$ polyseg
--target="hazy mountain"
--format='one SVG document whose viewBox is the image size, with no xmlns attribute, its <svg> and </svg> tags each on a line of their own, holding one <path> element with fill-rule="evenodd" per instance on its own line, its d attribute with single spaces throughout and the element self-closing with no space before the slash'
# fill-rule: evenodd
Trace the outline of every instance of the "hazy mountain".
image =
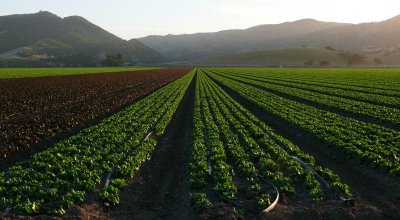
<svg viewBox="0 0 400 220">
<path fill-rule="evenodd" d="M 17 61 L 33 61 L 53 63 L 63 63 L 73 65 L 89 65 L 96 64 L 105 57 L 106 54 L 112 54 L 121 53 L 125 61 L 129 63 L 151 63 L 160 61 L 161 57 L 157 52 L 136 40 L 126 41 L 114 35 L 91 23 L 82 17 L 76 16 L 61 18 L 49 12 L 40 12 L 35 14 L 28 14 L 4 16 L 0 16 L 0 59 L 5 59 Z"/>
<path fill-rule="evenodd" d="M 266 25 L 262 25 L 242 30 L 230 30 L 211 33 L 202 33 L 183 35 L 151 36 L 140 38 L 138 40 L 161 53 L 164 56 L 173 61 L 184 60 L 192 60 L 225 54 L 245 52 L 275 48 L 268 43 L 278 39 L 302 36 L 302 35 L 310 33 L 342 26 L 347 26 L 347 24 L 328 22 L 322 22 L 310 19 L 304 19 L 293 22 L 288 22 L 280 24 Z"/>
<path fill-rule="evenodd" d="M 122 53 L 125 63 L 138 64 L 158 63 L 165 61 L 183 63 L 194 63 L 190 61 L 213 61 L 230 58 L 235 59 L 239 57 L 252 57 L 259 61 L 263 57 L 268 60 L 268 56 L 272 56 L 270 60 L 278 53 L 287 52 L 286 48 L 323 48 L 330 46 L 338 50 L 352 51 L 363 54 L 371 61 L 378 57 L 386 64 L 400 64 L 400 21 L 400 16 L 384 21 L 373 23 L 351 24 L 324 22 L 308 19 L 269 25 L 262 25 L 242 30 L 229 30 L 212 33 L 202 33 L 182 35 L 152 36 L 126 41 L 108 32 L 79 16 L 74 16 L 62 18 L 49 12 L 41 12 L 34 14 L 0 16 L 0 62 L 6 60 L 13 63 L 84 65 L 96 65 L 108 54 Z M 256 55 L 250 52 L 261 51 Z"/>
<path fill-rule="evenodd" d="M 383 50 L 387 49 L 400 47 L 400 15 L 382 22 L 356 24 L 333 28 L 308 34 L 303 36 L 293 38 L 286 41 L 282 41 L 282 45 L 293 46 L 302 43 L 311 46 L 324 46 L 329 45 L 339 49 L 343 49 L 357 51 Z"/>
<path fill-rule="evenodd" d="M 198 60 L 222 55 L 242 53 L 266 50 L 290 48 L 299 48 L 305 45 L 309 47 L 322 47 L 331 46 L 337 49 L 358 52 L 365 54 L 373 52 L 382 51 L 393 50 L 393 48 L 400 48 L 400 15 L 391 19 L 382 22 L 355 24 L 348 24 L 316 21 L 311 19 L 306 19 L 279 24 L 258 26 L 243 30 L 231 30 L 212 33 L 203 33 L 184 35 L 150 36 L 138 39 L 140 41 L 159 52 L 171 61 Z"/>
</svg>

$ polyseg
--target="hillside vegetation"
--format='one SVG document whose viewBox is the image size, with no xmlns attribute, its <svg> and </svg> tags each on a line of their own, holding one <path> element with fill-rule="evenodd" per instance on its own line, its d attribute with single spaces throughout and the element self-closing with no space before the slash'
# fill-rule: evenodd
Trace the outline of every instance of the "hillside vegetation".
<svg viewBox="0 0 400 220">
<path fill-rule="evenodd" d="M 96 65 L 108 54 L 122 54 L 124 62 L 132 64 L 152 63 L 159 62 L 162 58 L 157 52 L 136 40 L 126 41 L 89 22 L 88 20 L 78 16 L 74 16 L 62 18 L 49 12 L 41 12 L 34 14 L 13 15 L 0 17 L 0 59 L 4 63 L 20 65 L 28 64 L 45 65 L 66 65 L 79 66 Z"/>
<path fill-rule="evenodd" d="M 280 49 L 237 54 L 220 56 L 214 57 L 203 60 L 198 63 L 203 65 L 226 66 L 276 66 L 280 65 L 289 66 L 330 66 L 363 65 L 369 65 L 370 63 L 364 59 L 357 60 L 354 62 L 349 56 L 353 55 L 353 53 L 324 48 L 291 48 L 289 49 Z"/>
<path fill-rule="evenodd" d="M 138 39 L 138 40 L 159 52 L 171 62 L 184 61 L 191 61 L 205 59 L 212 57 L 225 55 L 251 52 L 263 50 L 271 50 L 291 48 L 299 48 L 303 46 L 324 48 L 330 46 L 339 50 L 349 51 L 366 55 L 371 55 L 371 59 L 377 58 L 384 60 L 382 53 L 387 53 L 400 47 L 400 15 L 385 21 L 369 23 L 355 24 L 348 24 L 328 22 L 324 22 L 311 19 L 305 19 L 292 22 L 287 22 L 280 24 L 262 25 L 242 30 L 229 30 L 212 33 L 202 33 L 182 35 L 150 36 Z M 389 59 L 391 65 L 400 64 L 400 60 L 395 60 Z"/>
</svg>

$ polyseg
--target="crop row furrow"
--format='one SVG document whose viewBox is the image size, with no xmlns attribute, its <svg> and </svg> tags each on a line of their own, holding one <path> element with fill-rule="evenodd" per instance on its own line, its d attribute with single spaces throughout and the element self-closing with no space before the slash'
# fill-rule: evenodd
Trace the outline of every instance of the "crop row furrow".
<svg viewBox="0 0 400 220">
<path fill-rule="evenodd" d="M 226 86 L 265 111 L 270 113 L 287 122 L 313 135 L 323 142 L 330 146 L 341 150 L 348 155 L 356 158 L 357 160 L 365 162 L 374 167 L 379 168 L 394 175 L 399 175 L 400 170 L 398 154 L 400 156 L 400 132 L 385 128 L 372 124 L 365 123 L 335 114 L 279 97 L 263 90 L 230 79 L 216 74 L 208 73 L 212 78 Z"/>
<path fill-rule="evenodd" d="M 400 98 L 400 91 L 398 88 L 398 83 L 396 79 L 398 78 L 397 73 L 383 73 L 389 76 L 381 77 L 380 73 L 376 73 L 376 69 L 372 74 L 370 70 L 348 70 L 350 69 L 342 70 L 313 70 L 307 69 L 303 71 L 287 69 L 283 70 L 270 70 L 266 71 L 262 69 L 218 69 L 221 70 L 237 73 L 247 74 L 259 77 L 272 79 L 283 82 L 290 82 L 302 84 L 320 86 L 333 89 L 344 90 L 374 95 L 378 95 Z M 378 81 L 384 79 L 381 85 Z M 320 72 L 324 72 L 323 76 Z M 392 82 L 392 84 L 388 83 Z"/>
<path fill-rule="evenodd" d="M 230 97 L 200 69 L 197 74 L 194 120 L 194 136 L 192 161 L 189 167 L 190 175 L 189 179 L 192 191 L 192 203 L 196 209 L 204 208 L 210 205 L 205 189 L 209 183 L 207 183 L 208 161 L 211 161 L 211 174 L 215 183 L 224 182 L 226 186 L 225 191 L 215 186 L 215 190 L 230 199 L 242 199 L 237 197 L 232 197 L 222 194 L 230 189 L 236 188 L 231 179 L 239 179 L 241 187 L 247 186 L 247 191 L 254 196 L 246 199 L 252 198 L 252 202 L 264 208 L 269 205 L 271 196 L 262 184 L 260 179 L 265 179 L 274 183 L 280 190 L 288 195 L 293 195 L 298 187 L 304 188 L 313 200 L 318 201 L 323 198 L 322 186 L 312 171 L 304 168 L 290 156 L 294 155 L 300 158 L 316 169 L 331 185 L 340 189 L 346 194 L 350 194 L 348 186 L 340 182 L 339 177 L 329 170 L 316 165 L 313 157 L 302 152 L 299 148 L 283 138 L 273 133 L 271 129 L 242 107 Z M 230 167 L 228 162 L 233 164 L 234 173 L 226 170 L 225 174 L 229 176 L 229 181 L 218 180 L 213 172 L 216 163 Z M 219 161 L 213 159 L 213 148 L 221 150 Z M 210 135 L 216 143 L 218 147 L 210 143 Z M 214 133 L 210 133 L 207 127 L 211 127 Z"/>
<path fill-rule="evenodd" d="M 279 86 L 287 88 L 305 90 L 305 91 L 314 92 L 321 94 L 344 98 L 357 101 L 361 101 L 373 104 L 391 108 L 400 108 L 400 99 L 397 95 L 393 96 L 372 94 L 364 92 L 353 91 L 339 88 L 333 88 L 329 86 L 322 84 L 318 84 L 306 82 L 300 82 L 292 80 L 277 79 L 277 78 L 270 76 L 264 76 L 263 74 L 255 72 L 256 73 L 247 73 L 245 74 L 237 72 L 225 71 L 219 71 L 217 72 L 229 74 L 240 77 L 245 79 L 254 80 L 276 86 Z"/>
<path fill-rule="evenodd" d="M 31 159 L 17 164 L 0 173 L 0 209 L 4 209 L 12 203 L 13 213 L 50 213 L 63 214 L 67 208 L 73 204 L 83 202 L 87 193 L 93 191 L 99 184 L 103 178 L 110 170 L 114 170 L 110 184 L 100 192 L 100 198 L 114 205 L 119 202 L 118 192 L 125 184 L 125 179 L 132 177 L 144 161 L 148 160 L 157 143 L 153 138 L 146 141 L 142 141 L 150 130 L 155 130 L 157 135 L 161 135 L 170 121 L 194 74 L 192 72 L 173 82 L 123 110 L 105 119 L 98 124 L 88 128 L 56 144 L 47 150 L 34 155 Z"/>
<path fill-rule="evenodd" d="M 225 116 L 238 134 L 242 137 L 241 141 L 247 148 L 247 152 L 250 152 L 251 156 L 258 161 L 264 157 L 264 153 L 270 160 L 271 156 L 275 156 L 275 161 L 280 161 L 284 169 L 295 172 L 290 174 L 291 176 L 295 176 L 299 173 L 297 164 L 295 164 L 290 156 L 295 156 L 306 162 L 311 166 L 316 168 L 321 175 L 325 178 L 333 185 L 339 187 L 346 195 L 350 194 L 348 186 L 344 184 L 342 184 L 338 176 L 328 169 L 320 166 L 316 165 L 315 160 L 312 156 L 303 152 L 295 145 L 288 140 L 278 135 L 269 127 L 258 119 L 246 109 L 234 100 L 219 87 L 215 85 L 212 88 L 214 89 L 213 93 L 220 104 L 226 106 L 221 108 Z M 258 150 L 258 145 L 263 146 L 266 153 L 259 149 Z M 288 169 L 288 167 L 292 167 L 292 169 Z"/>
<path fill-rule="evenodd" d="M 223 75 L 225 77 L 255 86 L 259 88 L 275 91 L 288 96 L 314 103 L 344 112 L 345 113 L 367 117 L 388 123 L 394 128 L 398 128 L 400 131 L 400 109 L 390 108 L 382 106 L 374 105 L 369 103 L 352 100 L 310 91 L 279 85 L 272 83 L 252 79 L 240 76 L 229 74 L 222 74 L 218 72 L 214 72 L 214 73 Z"/>
</svg>

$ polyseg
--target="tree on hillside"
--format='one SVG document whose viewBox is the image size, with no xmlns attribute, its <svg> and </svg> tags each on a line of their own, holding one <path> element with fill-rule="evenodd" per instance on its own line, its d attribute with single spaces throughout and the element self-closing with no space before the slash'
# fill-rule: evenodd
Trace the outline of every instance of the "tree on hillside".
<svg viewBox="0 0 400 220">
<path fill-rule="evenodd" d="M 307 60 L 304 64 L 304 65 L 309 67 L 312 66 L 313 66 L 314 61 L 312 60 Z"/>
<path fill-rule="evenodd" d="M 122 55 L 118 53 L 117 55 L 107 55 L 105 59 L 102 62 L 101 60 L 101 65 L 106 66 L 122 66 L 123 64 L 123 62 Z"/>
<path fill-rule="evenodd" d="M 381 59 L 377 58 L 375 58 L 374 61 L 376 64 L 383 64 L 383 61 Z"/>
<path fill-rule="evenodd" d="M 334 50 L 336 49 L 331 46 L 326 46 L 325 49 L 327 50 L 336 51 Z"/>
<path fill-rule="evenodd" d="M 339 56 L 344 58 L 347 62 L 348 65 L 357 64 L 355 63 L 360 63 L 365 60 L 365 57 L 361 55 L 356 53 L 347 52 L 343 52 L 339 54 Z"/>
<path fill-rule="evenodd" d="M 362 62 L 365 58 L 362 55 L 354 53 L 355 54 L 353 54 L 347 58 L 348 64 L 351 64 L 349 65 L 356 63 Z"/>
<path fill-rule="evenodd" d="M 329 61 L 323 60 L 325 61 L 321 61 L 320 64 L 321 67 L 326 67 L 330 65 Z"/>
</svg>

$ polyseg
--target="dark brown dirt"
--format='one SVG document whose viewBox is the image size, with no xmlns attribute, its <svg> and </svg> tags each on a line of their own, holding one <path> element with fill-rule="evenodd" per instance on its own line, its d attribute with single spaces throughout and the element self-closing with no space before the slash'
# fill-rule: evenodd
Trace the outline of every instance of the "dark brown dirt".
<svg viewBox="0 0 400 220">
<path fill-rule="evenodd" d="M 241 97 L 234 91 L 215 80 L 214 81 L 220 86 L 232 97 L 268 125 L 273 128 L 276 133 L 290 140 L 305 152 L 313 156 L 318 164 L 331 169 L 338 174 L 342 181 L 350 186 L 353 193 L 356 204 L 354 207 L 347 207 L 338 201 L 330 201 L 326 204 L 298 204 L 294 201 L 287 204 L 280 203 L 277 209 L 265 216 L 274 219 L 346 219 L 400 219 L 400 182 L 399 178 L 390 177 L 348 158 L 342 153 L 327 146 L 319 141 L 310 134 L 301 131 L 300 129 L 292 127 L 282 119 L 263 111 L 249 101 Z"/>
<path fill-rule="evenodd" d="M 129 185 L 121 194 L 121 201 L 119 205 L 111 210 L 110 217 L 114 219 L 188 219 L 191 215 L 191 211 L 189 195 L 189 187 L 187 182 L 188 168 L 191 152 L 193 111 L 194 105 L 194 92 L 195 78 L 189 87 L 164 135 L 159 138 L 158 144 L 150 162 L 141 168 L 137 183 Z"/>
<path fill-rule="evenodd" d="M 276 133 L 290 140 L 306 152 L 314 156 L 319 164 L 331 169 L 340 176 L 343 182 L 348 183 L 354 193 L 355 207 L 339 201 L 334 198 L 318 203 L 310 203 L 282 195 L 277 207 L 271 212 L 267 214 L 251 213 L 242 214 L 240 210 L 235 210 L 231 204 L 221 202 L 210 185 L 207 194 L 211 196 L 214 206 L 202 213 L 195 213 L 191 211 L 189 196 L 190 191 L 187 182 L 188 168 L 191 152 L 193 111 L 194 105 L 194 90 L 195 80 L 193 80 L 178 109 L 164 135 L 158 138 L 158 143 L 151 160 L 145 163 L 135 177 L 128 181 L 128 186 L 121 193 L 119 205 L 111 208 L 104 207 L 102 203 L 98 200 L 96 192 L 90 194 L 84 204 L 71 208 L 63 218 L 72 219 L 241 219 L 245 218 L 252 219 L 400 219 L 400 181 L 387 176 L 347 158 L 341 153 L 329 148 L 317 140 L 311 135 L 289 126 L 284 120 L 270 115 L 239 96 L 233 91 L 222 85 L 223 89 L 241 104 L 274 129 Z M 35 219 L 59 219 L 59 217 L 39 216 Z"/>
<path fill-rule="evenodd" d="M 140 169 L 137 175 L 133 178 L 127 181 L 128 185 L 120 194 L 120 204 L 114 207 L 105 207 L 98 199 L 96 193 L 90 194 L 84 204 L 70 209 L 65 217 L 68 218 L 91 219 L 192 219 L 193 215 L 191 210 L 189 186 L 187 182 L 188 168 L 191 152 L 193 111 L 194 105 L 194 93 L 195 79 L 193 79 L 176 112 L 164 135 L 157 137 L 158 143 L 150 161 L 146 162 Z"/>
<path fill-rule="evenodd" d="M 350 207 L 345 205 L 338 202 L 337 203 L 330 201 L 332 202 L 323 203 L 316 205 L 311 206 L 293 205 L 288 205 L 290 206 L 280 204 L 270 213 L 264 215 L 263 217 L 266 219 L 278 219 L 301 220 L 336 219 L 338 220 L 349 219 L 385 219 L 385 216 L 378 210 L 373 207 L 366 205 L 358 205 L 354 207 Z"/>
<path fill-rule="evenodd" d="M 186 74 L 191 69 L 162 69 L 131 72 L 90 74 L 84 75 L 30 78 L 22 79 L 0 79 L 0 169 L 5 169 L 16 162 L 27 159 L 30 155 L 43 150 L 53 143 L 99 121 L 106 116 L 119 110 L 141 97 Z"/>
</svg>

